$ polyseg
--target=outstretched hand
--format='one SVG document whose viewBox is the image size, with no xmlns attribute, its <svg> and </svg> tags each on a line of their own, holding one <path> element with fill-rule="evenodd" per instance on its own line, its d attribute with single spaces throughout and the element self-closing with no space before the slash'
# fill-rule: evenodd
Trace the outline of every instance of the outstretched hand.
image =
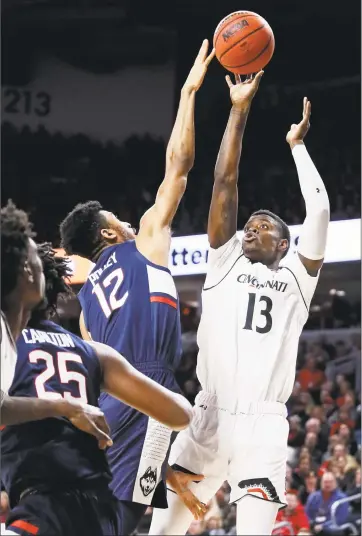
<svg viewBox="0 0 362 536">
<path fill-rule="evenodd" d="M 253 75 L 249 75 L 245 81 L 242 81 L 240 75 L 235 74 L 235 85 L 232 81 L 229 75 L 226 76 L 226 81 L 230 90 L 230 95 L 232 103 L 234 108 L 240 109 L 244 109 L 246 106 L 250 106 L 251 102 L 257 91 L 262 77 L 265 71 L 259 71 L 253 78 Z"/>
<path fill-rule="evenodd" d="M 288 133 L 286 139 L 292 149 L 295 145 L 303 143 L 303 140 L 307 133 L 310 127 L 311 106 L 311 102 L 304 96 L 303 103 L 303 116 L 302 121 L 298 124 L 292 124 Z"/>
<path fill-rule="evenodd" d="M 177 494 L 180 499 L 193 515 L 195 520 L 199 520 L 203 519 L 207 511 L 206 505 L 201 502 L 188 487 L 193 482 L 198 482 L 204 479 L 203 475 L 188 474 L 180 471 L 175 471 L 169 468 L 167 479 L 167 481 L 170 486 Z"/>
<path fill-rule="evenodd" d="M 184 85 L 185 89 L 197 91 L 201 86 L 203 82 L 207 69 L 211 61 L 215 55 L 215 49 L 212 50 L 210 54 L 208 54 L 209 47 L 209 43 L 207 39 L 205 39 L 202 44 L 194 63 L 191 69 Z"/>
</svg>

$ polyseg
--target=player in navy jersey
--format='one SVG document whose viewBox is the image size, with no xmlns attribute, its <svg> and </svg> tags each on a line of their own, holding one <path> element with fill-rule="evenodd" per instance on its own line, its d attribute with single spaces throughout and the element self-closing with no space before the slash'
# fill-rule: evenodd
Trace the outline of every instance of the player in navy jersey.
<svg viewBox="0 0 362 536">
<path fill-rule="evenodd" d="M 37 250 L 31 225 L 25 212 L 16 208 L 12 201 L 8 201 L 7 205 L 1 209 L 1 257 L 1 327 L 0 331 L 1 347 L 1 387 L 0 398 L 1 404 L 0 425 L 10 425 L 52 417 L 66 417 L 83 430 L 96 436 L 103 446 L 110 440 L 108 426 L 101 411 L 97 408 L 79 404 L 73 400 L 41 400 L 37 398 L 28 398 L 9 396 L 8 392 L 13 380 L 17 359 L 16 346 L 15 342 L 29 319 L 31 310 L 39 304 L 43 298 L 45 289 L 45 283 L 42 263 Z"/>
<path fill-rule="evenodd" d="M 86 534 L 90 536 L 108 536 L 124 534 L 118 512 L 118 503 L 109 489 L 111 475 L 104 451 L 100 449 L 96 438 L 76 428 L 66 418 L 53 418 L 45 420 L 7 427 L 2 431 L 1 444 L 2 456 L 1 479 L 10 500 L 11 511 L 6 526 L 15 533 L 24 535 L 53 536 Z M 17 344 L 18 356 L 14 379 L 9 395 L 20 397 L 37 397 L 51 400 L 66 399 L 96 406 L 102 388 L 113 395 L 176 430 L 187 427 L 191 416 L 191 407 L 183 397 L 168 391 L 134 369 L 114 350 L 100 343 L 88 343 L 48 319 L 50 313 L 54 312 L 59 294 L 67 294 L 69 290 L 64 278 L 70 269 L 64 259 L 54 257 L 54 251 L 46 244 L 38 248 L 43 262 L 46 284 L 46 301 L 33 313 L 27 328 L 23 330 Z"/>
<path fill-rule="evenodd" d="M 113 213 L 103 210 L 99 202 L 93 201 L 77 205 L 60 225 L 62 244 L 67 254 L 77 254 L 90 260 L 96 264 L 78 296 L 82 307 L 81 330 L 83 337 L 106 343 L 122 353 L 129 362 L 149 377 L 173 390 L 179 390 L 174 376 L 181 354 L 181 334 L 178 297 L 174 281 L 168 268 L 172 221 L 185 190 L 188 174 L 194 163 L 194 116 L 195 96 L 202 83 L 214 51 L 208 55 L 209 43 L 205 40 L 182 89 L 176 121 L 167 147 L 165 177 L 157 193 L 154 205 L 142 216 L 138 236 L 129 224 L 119 221 Z M 107 452 L 113 475 L 112 489 L 119 500 L 123 502 L 128 535 L 133 530 L 148 505 L 163 508 L 167 507 L 164 481 L 166 475 L 170 436 L 169 430 L 156 429 L 153 421 L 123 405 L 109 396 L 103 395 L 99 402 L 110 425 L 114 444 Z"/>
</svg>

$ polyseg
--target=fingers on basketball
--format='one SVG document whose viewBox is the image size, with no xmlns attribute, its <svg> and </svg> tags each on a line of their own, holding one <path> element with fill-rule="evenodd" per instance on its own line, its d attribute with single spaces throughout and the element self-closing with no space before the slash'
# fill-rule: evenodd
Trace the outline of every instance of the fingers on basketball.
<svg viewBox="0 0 362 536">
<path fill-rule="evenodd" d="M 255 75 L 254 82 L 258 88 L 261 79 L 264 73 L 264 71 L 262 70 L 260 71 Z"/>
<path fill-rule="evenodd" d="M 206 66 L 208 66 L 212 60 L 215 56 L 216 51 L 214 47 L 211 52 L 207 57 L 205 61 Z"/>
<path fill-rule="evenodd" d="M 230 89 L 232 88 L 234 84 L 233 83 L 229 75 L 226 75 L 225 79 L 227 84 Z"/>
</svg>

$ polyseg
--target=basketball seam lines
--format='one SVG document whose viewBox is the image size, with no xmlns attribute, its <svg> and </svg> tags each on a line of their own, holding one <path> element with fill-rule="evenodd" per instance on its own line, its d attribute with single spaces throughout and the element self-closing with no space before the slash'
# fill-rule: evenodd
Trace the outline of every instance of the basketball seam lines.
<svg viewBox="0 0 362 536">
<path fill-rule="evenodd" d="M 255 14 L 241 15 L 241 14 L 234 18 L 233 21 L 234 22 L 240 19 L 240 18 L 244 19 L 250 17 L 255 17 Z M 217 34 L 218 35 L 215 35 L 213 40 L 216 47 L 217 38 L 218 39 L 223 30 L 223 27 L 221 27 Z M 227 20 L 227 19 L 226 17 L 223 22 L 224 24 Z"/>
<path fill-rule="evenodd" d="M 227 67 L 234 68 L 238 68 L 243 67 L 253 62 L 261 56 L 268 48 L 270 44 L 272 38 L 271 36 L 267 44 L 258 55 L 251 60 L 243 64 L 235 66 L 230 66 L 224 65 L 225 68 L 229 68 Z"/>
<path fill-rule="evenodd" d="M 219 61 L 221 61 L 222 57 L 235 46 L 237 45 L 244 40 L 255 33 L 266 26 L 265 25 L 264 23 L 263 25 L 257 28 L 245 36 L 244 36 L 239 40 L 232 44 L 228 49 L 224 51 L 222 55 L 220 56 Z"/>
</svg>

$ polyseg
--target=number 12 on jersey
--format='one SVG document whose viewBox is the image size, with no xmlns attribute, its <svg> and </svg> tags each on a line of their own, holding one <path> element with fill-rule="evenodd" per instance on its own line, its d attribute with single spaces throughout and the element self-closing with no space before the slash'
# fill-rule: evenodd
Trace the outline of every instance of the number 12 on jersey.
<svg viewBox="0 0 362 536">
<path fill-rule="evenodd" d="M 270 313 L 272 309 L 273 303 L 270 297 L 266 296 L 260 296 L 259 303 L 264 301 L 265 307 L 259 312 L 265 319 L 265 325 L 261 327 L 257 326 L 255 328 L 255 332 L 263 334 L 268 333 L 272 327 L 272 318 Z M 252 326 L 255 306 L 256 298 L 256 293 L 250 291 L 249 296 L 246 319 L 243 329 L 252 330 Z"/>
<path fill-rule="evenodd" d="M 118 309 L 123 306 L 126 301 L 128 297 L 128 290 L 119 300 L 116 295 L 124 279 L 123 270 L 119 268 L 113 271 L 104 279 L 102 283 L 98 283 L 94 286 L 92 291 L 97 297 L 100 305 L 106 317 L 109 318 L 114 310 Z M 114 280 L 113 287 L 109 295 L 109 299 L 108 301 L 103 290 L 110 286 Z"/>
</svg>

